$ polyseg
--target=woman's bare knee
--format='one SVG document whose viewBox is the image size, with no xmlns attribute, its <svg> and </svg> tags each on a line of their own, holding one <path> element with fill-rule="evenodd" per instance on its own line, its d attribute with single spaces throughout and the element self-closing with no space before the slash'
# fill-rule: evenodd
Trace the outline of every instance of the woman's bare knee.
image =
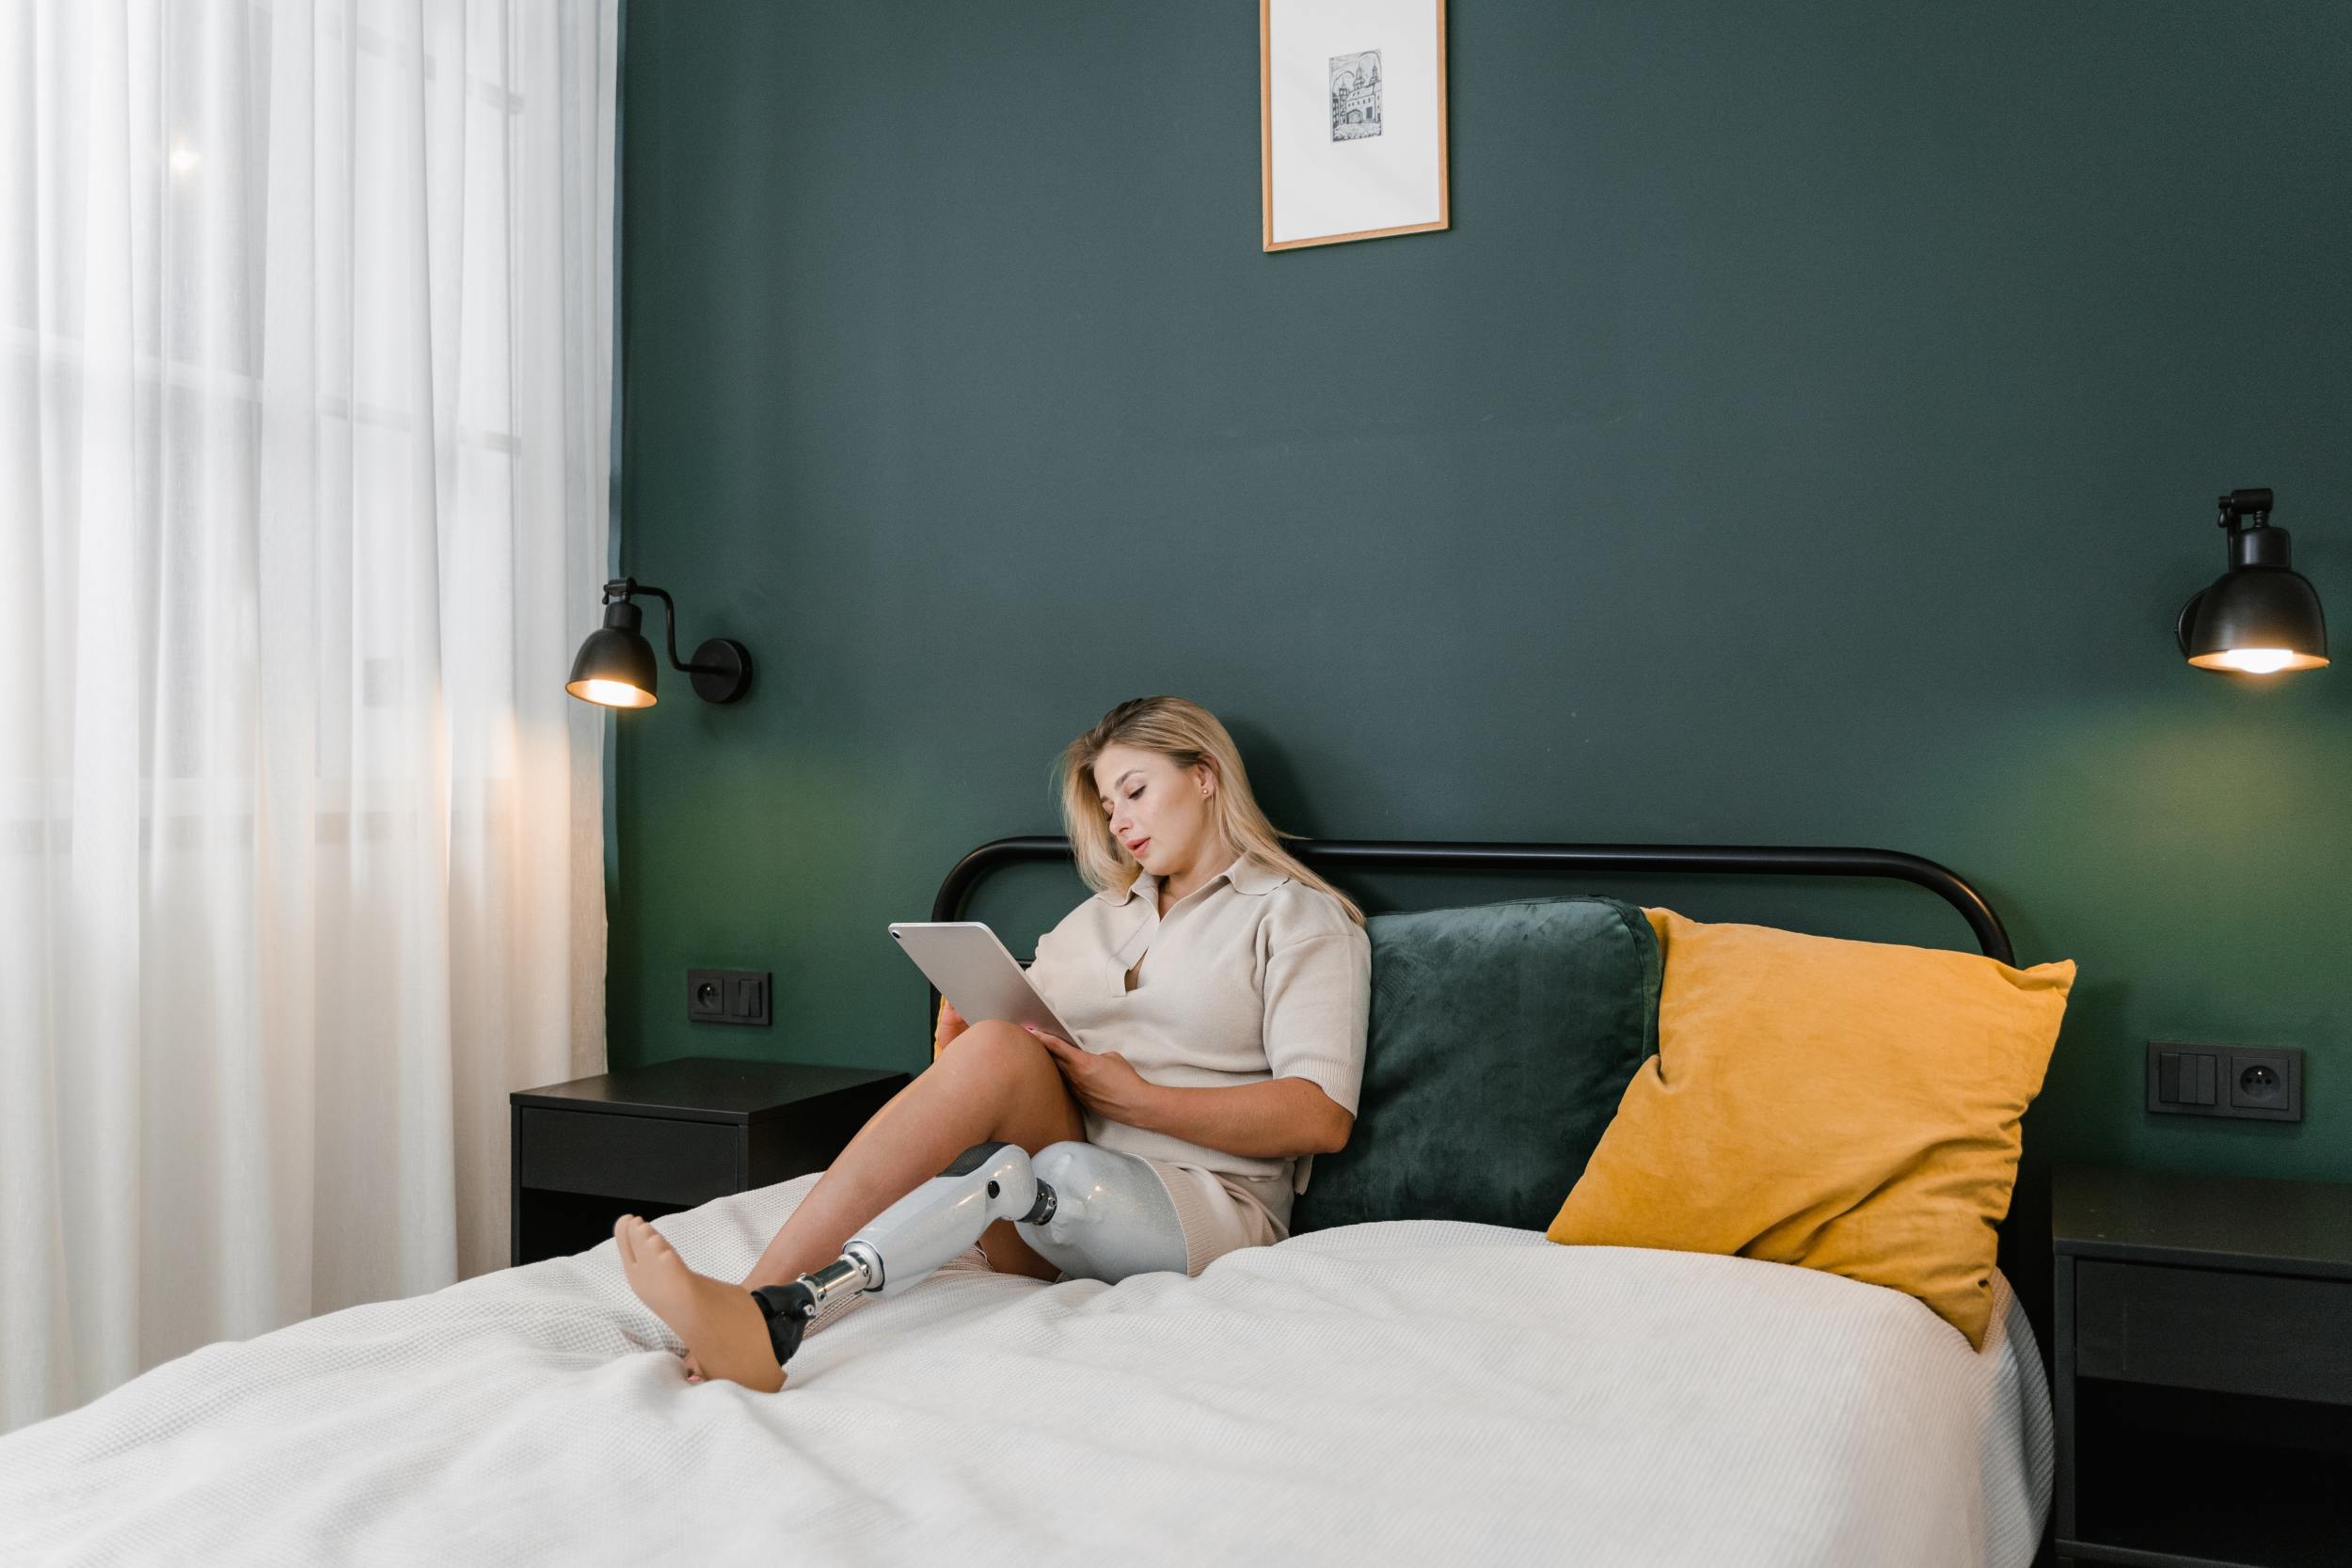
<svg viewBox="0 0 2352 1568">
<path fill-rule="evenodd" d="M 1036 1046 L 1039 1051 L 1044 1050 L 1022 1025 L 1007 1020 L 991 1019 L 972 1022 L 945 1048 L 945 1053 L 960 1049 L 989 1049 L 992 1042 Z"/>
<path fill-rule="evenodd" d="M 1051 1142 L 1084 1138 L 1083 1113 L 1050 1052 L 1020 1025 L 1005 1021 L 988 1021 L 973 1024 L 946 1046 L 940 1064 L 952 1062 L 958 1075 L 997 1096 L 993 1136 L 1019 1144 L 1030 1153 Z"/>
<path fill-rule="evenodd" d="M 1020 1025 L 1007 1021 L 992 1020 L 972 1024 L 945 1048 L 939 1063 L 953 1065 L 959 1071 L 975 1070 L 992 1079 L 1011 1083 L 1050 1077 L 1057 1083 L 1061 1081 L 1059 1069 L 1047 1048 Z"/>
</svg>

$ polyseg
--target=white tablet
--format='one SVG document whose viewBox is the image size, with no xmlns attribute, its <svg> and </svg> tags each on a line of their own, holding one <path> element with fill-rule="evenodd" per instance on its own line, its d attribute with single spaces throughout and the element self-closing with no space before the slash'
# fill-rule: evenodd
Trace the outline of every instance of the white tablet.
<svg viewBox="0 0 2352 1568">
<path fill-rule="evenodd" d="M 1056 1016 L 1030 982 L 1025 971 L 989 927 L 979 922 L 891 923 L 890 934 L 968 1023 L 995 1019 L 1036 1025 L 1077 1045 L 1085 1044 L 1073 1030 Z"/>
</svg>

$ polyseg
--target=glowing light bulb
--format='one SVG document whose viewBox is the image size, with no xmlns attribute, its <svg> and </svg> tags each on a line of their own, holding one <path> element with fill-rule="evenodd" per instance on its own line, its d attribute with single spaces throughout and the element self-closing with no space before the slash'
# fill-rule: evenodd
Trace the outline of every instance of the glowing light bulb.
<svg viewBox="0 0 2352 1568">
<path fill-rule="evenodd" d="M 2266 674 L 2287 670 L 2301 670 L 2324 667 L 2329 662 L 2324 657 L 2283 648 L 2233 648 L 2197 657 L 2189 661 L 2201 668 L 2259 674 Z"/>
<path fill-rule="evenodd" d="M 640 707 L 653 705 L 655 699 L 651 694 L 625 682 L 603 679 L 591 679 L 572 684 L 569 689 L 577 695 L 592 703 L 617 707 Z"/>
<path fill-rule="evenodd" d="M 174 142 L 168 156 L 169 167 L 177 174 L 185 174 L 195 169 L 200 162 L 199 154 L 183 138 Z"/>
<path fill-rule="evenodd" d="M 2230 667 L 2248 673 L 2274 673 L 2284 668 L 2294 660 L 2295 655 L 2288 649 L 2230 649 L 2226 656 L 2230 661 Z"/>
</svg>

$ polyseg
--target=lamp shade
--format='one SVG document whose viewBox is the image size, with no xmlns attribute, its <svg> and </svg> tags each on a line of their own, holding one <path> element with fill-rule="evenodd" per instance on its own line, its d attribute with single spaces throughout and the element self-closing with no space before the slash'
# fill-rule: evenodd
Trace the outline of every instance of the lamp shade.
<svg viewBox="0 0 2352 1568">
<path fill-rule="evenodd" d="M 2258 526 L 2233 532 L 2230 542 L 2231 568 L 2185 607 L 2179 630 L 2182 648 L 2190 664 L 2203 669 L 2260 673 L 2317 668 L 2328 664 L 2324 618 L 2318 595 L 2310 582 L 2289 566 L 2290 535 L 2284 529 Z"/>
<path fill-rule="evenodd" d="M 626 599 L 607 606 L 604 625 L 590 634 L 579 649 L 565 690 L 585 701 L 618 708 L 648 707 L 655 705 L 658 665 L 650 643 L 641 635 L 642 610 Z"/>
</svg>

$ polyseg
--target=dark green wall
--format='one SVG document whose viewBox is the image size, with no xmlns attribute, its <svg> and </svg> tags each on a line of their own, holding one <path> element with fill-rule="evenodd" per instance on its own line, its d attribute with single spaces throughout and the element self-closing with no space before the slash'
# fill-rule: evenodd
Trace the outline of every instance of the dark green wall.
<svg viewBox="0 0 2352 1568">
<path fill-rule="evenodd" d="M 623 561 L 679 597 L 687 638 L 740 636 L 760 664 L 754 697 L 726 710 L 668 693 L 620 728 L 609 1016 L 615 1064 L 702 1052 L 911 1066 L 927 1059 L 920 978 L 886 940 L 964 849 L 999 834 L 1057 830 L 1044 785 L 1055 751 L 1120 698 L 1172 690 L 1228 720 L 1278 826 L 1319 836 L 1883 845 L 1944 861 L 1986 891 L 2028 962 L 2072 956 L 2082 978 L 2028 1141 L 2029 1156 L 2352 1180 L 2352 665 L 2263 686 L 2188 671 L 2170 645 L 2174 611 L 2223 562 L 2212 499 L 2233 485 L 2273 484 L 2301 567 L 2352 625 L 2352 9 L 2337 4 L 1688 5 L 1455 0 L 1451 29 L 1453 230 L 1268 256 L 1260 252 L 1256 14 L 1252 3 L 637 4 L 627 13 Z M 2310 1051 L 2308 1122 L 2292 1128 L 2149 1117 L 2139 1061 L 2150 1036 L 2292 1044 Z M 1838 933 L 1965 943 L 1965 930 L 1918 895 L 1687 887 L 1629 890 L 1714 918 L 1781 916 Z M 690 963 L 773 969 L 779 1026 L 761 1033 L 682 1022 Z M 1019 949 L 1084 890 L 1050 879 L 990 906 Z"/>
</svg>

